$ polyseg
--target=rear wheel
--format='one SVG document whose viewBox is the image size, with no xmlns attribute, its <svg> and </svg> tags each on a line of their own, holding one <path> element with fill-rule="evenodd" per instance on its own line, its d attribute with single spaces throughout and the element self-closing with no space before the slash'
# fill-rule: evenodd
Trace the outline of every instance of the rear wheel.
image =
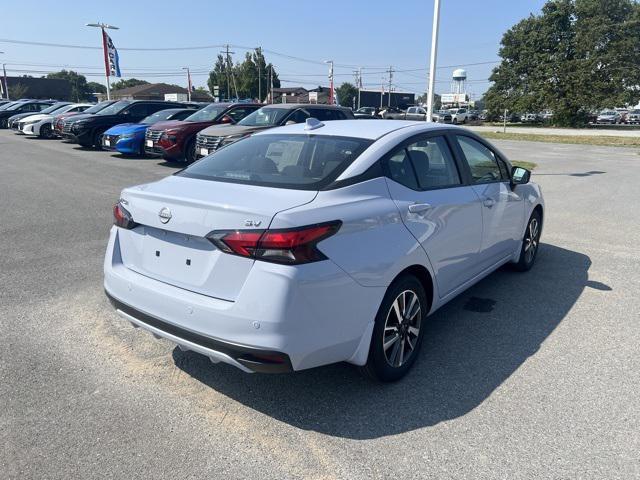
<svg viewBox="0 0 640 480">
<path fill-rule="evenodd" d="M 522 244 L 520 256 L 518 261 L 515 265 L 515 268 L 520 271 L 527 271 L 531 269 L 534 264 L 537 254 L 541 232 L 541 219 L 539 211 L 534 211 L 529 220 Z"/>
<path fill-rule="evenodd" d="M 376 317 L 369 352 L 368 361 L 362 369 L 364 374 L 377 381 L 388 382 L 399 380 L 409 371 L 415 361 L 421 345 L 424 331 L 423 324 L 428 312 L 428 302 L 424 289 L 418 279 L 412 275 L 405 275 L 396 280 L 388 289 Z"/>
</svg>

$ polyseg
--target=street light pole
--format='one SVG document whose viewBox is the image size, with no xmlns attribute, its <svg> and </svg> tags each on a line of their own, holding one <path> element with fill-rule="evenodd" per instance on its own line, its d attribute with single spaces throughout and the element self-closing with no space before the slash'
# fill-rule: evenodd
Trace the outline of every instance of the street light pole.
<svg viewBox="0 0 640 480">
<path fill-rule="evenodd" d="M 189 67 L 182 67 L 183 70 L 186 70 L 187 75 L 188 89 L 187 87 L 188 93 L 188 100 L 190 103 L 191 99 L 191 93 L 192 85 L 191 80 Z"/>
<path fill-rule="evenodd" d="M 433 28 L 432 31 L 431 54 L 430 58 L 429 81 L 427 104 L 427 115 L 426 122 L 432 122 L 434 99 L 434 91 L 436 71 L 438 35 L 440 11 L 440 0 L 434 0 Z"/>
<path fill-rule="evenodd" d="M 2 92 L 4 93 L 4 97 L 8 100 L 9 100 L 9 95 L 6 77 L 6 65 L 4 62 L 2 65 L 3 69 L 2 88 Z M 0 54 L 4 54 L 6 52 L 0 51 Z M 3 97 L 1 96 L 0 96 L 1 99 Z"/>
<path fill-rule="evenodd" d="M 107 93 L 107 100 L 111 100 L 110 83 L 110 73 L 108 69 L 107 57 L 107 53 L 106 38 L 105 29 L 111 29 L 118 30 L 119 27 L 114 26 L 100 22 L 96 23 L 88 23 L 84 25 L 101 29 L 103 49 L 105 64 L 105 73 Z"/>
</svg>

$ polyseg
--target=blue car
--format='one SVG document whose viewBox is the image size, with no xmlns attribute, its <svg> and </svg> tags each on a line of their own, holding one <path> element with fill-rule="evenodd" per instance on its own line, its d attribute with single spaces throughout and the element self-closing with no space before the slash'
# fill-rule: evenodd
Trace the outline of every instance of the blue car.
<svg viewBox="0 0 640 480">
<path fill-rule="evenodd" d="M 195 109 L 176 108 L 170 109 L 162 110 L 148 116 L 138 123 L 130 123 L 120 124 L 110 128 L 103 134 L 101 143 L 102 149 L 114 151 L 128 155 L 137 155 L 144 156 L 144 141 L 147 128 L 157 122 L 172 120 L 182 120 L 194 113 Z"/>
</svg>

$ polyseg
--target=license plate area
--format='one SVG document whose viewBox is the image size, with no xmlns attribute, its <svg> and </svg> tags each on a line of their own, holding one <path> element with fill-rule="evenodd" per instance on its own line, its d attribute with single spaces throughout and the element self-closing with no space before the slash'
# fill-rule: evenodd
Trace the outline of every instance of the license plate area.
<svg viewBox="0 0 640 480">
<path fill-rule="evenodd" d="M 148 147 L 153 148 L 153 141 L 151 140 L 146 140 L 145 146 L 146 145 Z"/>
<path fill-rule="evenodd" d="M 111 146 L 111 144 L 110 140 L 106 139 L 104 139 L 103 142 L 104 146 L 108 146 L 107 147 Z"/>
<path fill-rule="evenodd" d="M 200 148 L 200 155 L 205 156 L 207 156 L 209 154 L 209 150 L 205 148 Z"/>
<path fill-rule="evenodd" d="M 211 243 L 204 238 L 146 227 L 142 245 L 142 272 L 174 284 L 189 287 L 198 287 L 204 284 L 212 271 L 216 262 L 217 250 Z"/>
</svg>

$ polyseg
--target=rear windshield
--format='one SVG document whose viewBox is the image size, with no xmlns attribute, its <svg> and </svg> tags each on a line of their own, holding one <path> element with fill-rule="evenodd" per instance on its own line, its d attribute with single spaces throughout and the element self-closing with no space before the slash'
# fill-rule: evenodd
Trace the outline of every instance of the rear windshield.
<svg viewBox="0 0 640 480">
<path fill-rule="evenodd" d="M 317 190 L 329 184 L 373 142 L 367 139 L 316 135 L 274 134 L 264 134 L 249 137 L 231 144 L 202 159 L 176 175 L 210 180 L 294 189 Z"/>
<path fill-rule="evenodd" d="M 170 119 L 173 116 L 177 115 L 181 118 L 184 118 L 194 111 L 192 110 L 188 111 L 173 109 L 169 109 L 165 110 L 162 110 L 146 117 L 139 123 L 151 125 L 158 122 Z M 183 112 L 187 113 L 180 116 Z"/>
</svg>

